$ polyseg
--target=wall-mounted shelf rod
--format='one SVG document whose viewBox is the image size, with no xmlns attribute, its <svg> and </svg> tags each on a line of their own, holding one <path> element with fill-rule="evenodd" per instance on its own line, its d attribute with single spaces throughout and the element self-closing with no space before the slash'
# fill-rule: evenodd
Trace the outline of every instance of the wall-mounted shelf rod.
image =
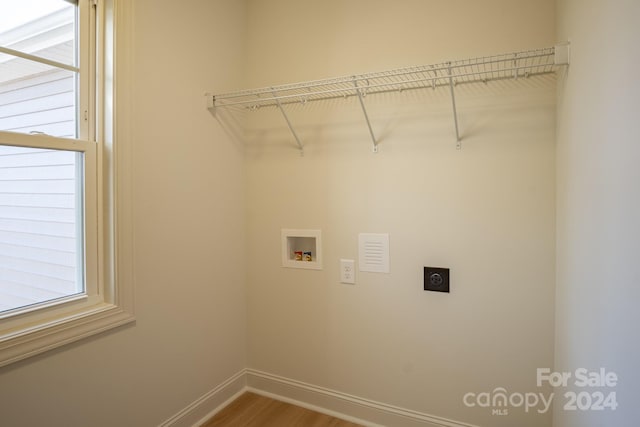
<svg viewBox="0 0 640 427">
<path fill-rule="evenodd" d="M 364 113 L 370 135 L 373 140 L 375 153 L 378 146 L 364 101 L 365 96 L 382 93 L 424 89 L 434 89 L 447 86 L 451 92 L 456 138 L 456 147 L 460 147 L 461 136 L 456 106 L 455 89 L 458 85 L 481 82 L 486 83 L 498 80 L 524 78 L 553 73 L 561 66 L 567 65 L 569 61 L 569 47 L 567 43 L 551 47 L 492 56 L 475 58 L 430 65 L 409 67 L 380 72 L 368 73 L 352 76 L 326 79 L 211 95 L 207 95 L 209 108 L 215 112 L 215 108 L 243 109 L 256 110 L 263 107 L 276 107 L 283 113 L 300 149 L 302 145 L 286 115 L 283 106 L 340 98 L 357 97 Z"/>
</svg>

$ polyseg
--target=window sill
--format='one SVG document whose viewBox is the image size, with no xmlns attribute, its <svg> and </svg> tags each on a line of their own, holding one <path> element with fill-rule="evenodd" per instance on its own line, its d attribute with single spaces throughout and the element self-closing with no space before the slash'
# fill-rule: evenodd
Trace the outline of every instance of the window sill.
<svg viewBox="0 0 640 427">
<path fill-rule="evenodd" d="M 27 327 L 7 334 L 0 339 L 0 366 L 6 365 L 102 332 L 135 321 L 133 314 L 116 305 L 101 303 L 80 312 L 63 317 L 40 323 L 34 327 Z"/>
</svg>

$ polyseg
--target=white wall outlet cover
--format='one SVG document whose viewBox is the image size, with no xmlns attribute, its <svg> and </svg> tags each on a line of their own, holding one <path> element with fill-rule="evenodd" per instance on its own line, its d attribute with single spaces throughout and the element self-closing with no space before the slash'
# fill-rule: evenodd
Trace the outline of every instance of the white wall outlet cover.
<svg viewBox="0 0 640 427">
<path fill-rule="evenodd" d="M 340 282 L 347 284 L 355 284 L 355 261 L 351 259 L 340 259 Z"/>
<path fill-rule="evenodd" d="M 359 236 L 359 270 L 365 272 L 390 273 L 390 263 L 389 234 L 383 234 L 361 233 Z"/>
</svg>

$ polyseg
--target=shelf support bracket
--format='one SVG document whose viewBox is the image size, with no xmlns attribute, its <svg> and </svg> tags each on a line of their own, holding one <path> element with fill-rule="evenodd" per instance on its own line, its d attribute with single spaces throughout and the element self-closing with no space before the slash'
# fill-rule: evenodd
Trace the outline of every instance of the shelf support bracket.
<svg viewBox="0 0 640 427">
<path fill-rule="evenodd" d="M 353 81 L 356 91 L 366 122 L 373 144 L 372 149 L 373 153 L 378 153 L 378 146 L 367 112 L 361 91 L 358 85 L 357 81 L 354 76 L 354 81 Z"/>
<path fill-rule="evenodd" d="M 282 114 L 287 124 L 287 125 L 296 141 L 298 148 L 300 151 L 301 156 L 304 156 L 304 147 L 301 142 L 297 134 L 290 121 L 288 116 L 281 103 L 275 91 L 271 91 L 274 97 L 278 108 Z"/>
<path fill-rule="evenodd" d="M 216 96 L 209 93 L 205 93 L 204 95 L 206 100 L 206 107 L 210 112 L 212 114 L 215 116 L 216 111 L 216 107 L 215 102 L 216 101 L 215 97 Z"/>
<path fill-rule="evenodd" d="M 450 62 L 449 64 L 448 71 L 450 91 L 451 95 L 453 112 L 454 124 L 455 128 L 456 140 L 456 149 L 461 149 L 461 140 L 459 132 L 456 103 L 455 96 L 454 86 L 451 68 Z"/>
</svg>

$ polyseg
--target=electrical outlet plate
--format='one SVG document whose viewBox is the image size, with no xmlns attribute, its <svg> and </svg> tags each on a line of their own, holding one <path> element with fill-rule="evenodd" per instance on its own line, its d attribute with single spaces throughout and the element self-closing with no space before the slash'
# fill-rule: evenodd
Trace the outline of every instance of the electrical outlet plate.
<svg viewBox="0 0 640 427">
<path fill-rule="evenodd" d="M 355 284 L 355 261 L 350 259 L 340 259 L 340 282 L 347 284 Z"/>
<path fill-rule="evenodd" d="M 424 291 L 432 291 L 450 293 L 450 280 L 449 274 L 450 270 L 448 268 L 430 267 L 424 267 Z"/>
</svg>

